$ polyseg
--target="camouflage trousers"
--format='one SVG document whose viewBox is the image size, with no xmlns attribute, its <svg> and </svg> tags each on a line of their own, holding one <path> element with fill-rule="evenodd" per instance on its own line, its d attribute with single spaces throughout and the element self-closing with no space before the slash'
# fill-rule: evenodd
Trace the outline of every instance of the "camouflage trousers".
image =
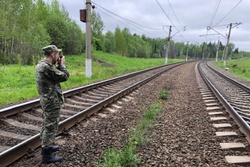
<svg viewBox="0 0 250 167">
<path fill-rule="evenodd" d="M 40 133 L 41 141 L 41 146 L 44 147 L 50 147 L 54 144 L 56 133 L 58 129 L 58 126 L 60 118 L 60 109 L 55 109 L 53 110 L 47 111 L 43 111 L 43 116 L 42 114 L 43 119 L 43 123 L 42 128 Z"/>
</svg>

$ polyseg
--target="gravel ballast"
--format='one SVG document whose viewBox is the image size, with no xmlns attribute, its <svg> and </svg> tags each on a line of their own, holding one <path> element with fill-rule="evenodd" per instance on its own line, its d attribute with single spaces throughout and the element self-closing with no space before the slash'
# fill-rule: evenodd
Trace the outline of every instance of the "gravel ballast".
<svg viewBox="0 0 250 167">
<path fill-rule="evenodd" d="M 140 167 L 165 166 L 174 167 L 232 167 L 236 165 L 229 165 L 225 160 L 225 155 L 234 154 L 230 151 L 224 151 L 220 149 L 219 142 L 215 135 L 215 131 L 209 118 L 198 87 L 195 74 L 195 67 L 196 63 L 192 62 L 176 68 L 164 74 L 143 86 L 128 96 L 134 99 L 121 100 L 122 103 L 117 103 L 121 108 L 111 107 L 113 111 L 104 110 L 90 118 L 80 123 L 69 130 L 68 133 L 58 139 L 57 143 L 61 146 L 61 150 L 56 154 L 64 157 L 62 163 L 43 165 L 40 164 L 41 159 L 40 148 L 34 153 L 24 157 L 11 166 L 20 167 L 54 166 L 67 167 L 93 167 L 97 165 L 106 149 L 113 147 L 120 149 L 125 145 L 129 137 L 129 130 L 134 127 L 142 116 L 144 112 L 148 110 L 151 104 L 161 101 L 164 106 L 149 130 L 146 139 L 138 148 L 136 153 L 141 162 Z M 165 101 L 158 98 L 158 92 L 171 88 L 169 92 L 168 100 Z"/>
</svg>

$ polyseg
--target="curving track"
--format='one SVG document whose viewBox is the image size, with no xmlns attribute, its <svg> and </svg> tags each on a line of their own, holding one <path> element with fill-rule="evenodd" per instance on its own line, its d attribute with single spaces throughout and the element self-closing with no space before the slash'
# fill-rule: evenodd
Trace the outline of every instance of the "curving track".
<svg viewBox="0 0 250 167">
<path fill-rule="evenodd" d="M 217 129 L 216 136 L 221 137 L 227 138 L 227 141 L 220 143 L 221 149 L 243 149 L 247 147 L 248 143 L 247 145 L 241 142 L 237 142 L 237 136 L 242 137 L 240 136 L 244 135 L 249 143 L 250 139 L 250 106 L 249 102 L 250 98 L 250 88 L 243 84 L 229 77 L 215 69 L 211 64 L 203 62 L 199 64 L 199 70 L 201 77 L 202 75 L 203 80 L 198 78 L 201 89 L 202 96 L 212 121 L 214 122 L 213 126 Z M 235 155 L 233 156 L 225 156 L 227 162 L 233 164 L 250 164 L 250 156 L 244 155 Z M 230 123 L 229 122 L 232 118 L 237 124 L 240 130 L 243 134 L 235 133 Z M 233 136 L 236 138 L 229 138 Z M 203 79 L 205 82 L 204 84 Z"/>
<path fill-rule="evenodd" d="M 145 70 L 118 77 L 89 85 L 64 92 L 65 100 L 65 105 L 61 111 L 61 120 L 59 127 L 58 134 L 66 131 L 71 127 L 85 119 L 105 107 L 106 107 L 125 95 L 130 93 L 139 87 L 165 72 L 182 64 L 174 64 Z M 42 122 L 41 115 L 42 111 L 39 106 L 39 99 L 5 108 L 0 110 L 1 120 L 0 137 L 1 135 L 0 144 L 0 166 L 6 166 L 40 146 L 40 140 L 39 136 L 40 126 Z"/>
<path fill-rule="evenodd" d="M 211 122 L 214 127 L 217 139 L 215 140 L 220 142 L 220 146 L 222 150 L 231 150 L 236 152 L 227 151 L 223 154 L 228 154 L 225 157 L 227 163 L 232 164 L 249 164 L 249 158 L 247 150 L 246 152 L 249 143 L 243 140 L 242 137 L 248 138 L 248 124 L 246 104 L 245 104 L 248 99 L 248 95 L 247 91 L 243 93 L 244 88 L 238 88 L 238 86 L 234 86 L 226 80 L 221 78 L 222 74 L 218 74 L 209 68 L 206 63 L 202 63 L 198 66 L 200 71 L 196 70 L 196 78 L 199 84 L 199 89 L 203 98 L 203 101 Z M 140 86 L 165 72 L 165 71 L 177 65 L 170 65 L 165 67 L 153 70 L 155 71 L 148 70 L 135 73 L 89 85 L 85 87 L 78 88 L 65 92 L 66 102 L 65 106 L 62 111 L 59 133 L 64 132 L 72 126 L 96 112 L 116 101 L 118 99 L 135 90 Z M 27 137 L 22 140 L 12 138 L 11 141 L 14 142 L 13 147 L 8 148 L 1 152 L 0 166 L 8 165 L 7 163 L 3 164 L 3 160 L 13 158 L 12 160 L 20 158 L 24 154 L 17 154 L 20 152 L 28 153 L 36 148 L 40 146 L 39 134 L 39 127 L 41 123 L 40 114 L 41 116 L 41 109 L 39 109 L 39 100 L 34 100 L 17 109 L 19 105 L 15 107 L 8 107 L 14 109 L 10 112 L 16 114 L 13 116 L 4 112 L 8 109 L 1 109 L 1 130 L 5 131 L 7 127 L 14 127 L 14 122 L 18 127 L 22 127 L 26 124 L 31 125 L 29 127 L 10 130 L 12 134 L 12 137 L 15 137 L 13 133 L 21 135 L 18 137 Z M 7 137 L 1 136 L 1 145 L 6 146 L 2 143 L 7 143 L 6 145 L 12 144 L 7 142 L 11 140 Z M 150 156 L 152 155 L 147 155 L 147 150 L 143 156 Z M 16 121 L 23 123 L 18 125 Z M 2 140 L 3 138 L 7 138 L 9 140 Z M 238 110 L 238 108 L 243 108 L 243 110 Z M 236 121 L 238 126 L 234 126 Z M 33 106 L 28 105 L 32 102 Z M 147 75 L 143 73 L 147 71 Z M 7 151 L 10 151 L 8 156 Z M 240 97 L 238 95 L 240 91 Z"/>
</svg>

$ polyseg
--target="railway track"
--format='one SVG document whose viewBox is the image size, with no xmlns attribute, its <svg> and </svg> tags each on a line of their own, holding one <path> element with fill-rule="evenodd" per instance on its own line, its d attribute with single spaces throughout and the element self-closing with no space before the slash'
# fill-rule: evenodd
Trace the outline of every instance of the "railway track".
<svg viewBox="0 0 250 167">
<path fill-rule="evenodd" d="M 61 111 L 58 134 L 62 133 L 79 122 L 91 116 L 91 115 L 108 106 L 119 99 L 135 90 L 139 87 L 165 72 L 182 64 L 180 63 L 153 68 L 132 73 L 126 75 L 95 83 L 85 86 L 66 91 L 64 92 L 65 104 Z M 26 154 L 33 151 L 40 146 L 39 132 L 41 127 L 42 121 L 41 117 L 42 111 L 39 103 L 39 99 L 34 100 L 0 109 L 0 128 L 0 166 L 6 166 L 12 163 Z"/>
<path fill-rule="evenodd" d="M 247 118 L 249 112 L 246 108 L 248 96 L 247 89 L 241 87 L 230 85 L 229 81 L 221 78 L 222 74 L 218 74 L 206 64 L 202 63 L 197 67 L 201 74 L 197 73 L 197 79 L 200 91 L 203 97 L 207 112 L 210 116 L 211 122 L 216 130 L 216 135 L 221 142 L 220 145 L 221 149 L 228 149 L 236 151 L 231 154 L 225 156 L 225 160 L 230 164 L 250 164 L 248 153 L 244 151 L 248 144 L 249 135 L 248 130 L 249 126 L 249 122 Z M 64 92 L 65 99 L 66 103 L 61 113 L 61 120 L 58 134 L 66 131 L 71 127 L 85 119 L 100 110 L 108 106 L 117 100 L 129 94 L 145 83 L 180 64 L 175 64 L 164 67 L 147 70 L 136 73 L 132 73 L 127 75 L 96 83 Z M 0 110 L 1 116 L 0 141 L 2 150 L 0 154 L 0 166 L 7 166 L 24 155 L 33 151 L 40 146 L 39 132 L 41 122 L 41 110 L 39 107 L 39 99 L 28 102 Z M 243 111 L 237 108 L 243 108 Z"/>
<path fill-rule="evenodd" d="M 216 129 L 216 136 L 221 139 L 222 142 L 220 144 L 221 149 L 230 149 L 238 151 L 233 156 L 231 155 L 225 156 L 226 161 L 230 164 L 250 164 L 250 156 L 244 153 L 246 152 L 238 150 L 243 150 L 249 145 L 250 137 L 250 102 L 250 88 L 243 84 L 219 72 L 209 64 L 203 62 L 198 65 L 199 73 L 201 74 L 197 74 L 197 79 L 200 86 L 200 91 L 203 97 L 204 102 L 206 106 L 207 111 L 210 116 L 211 121 Z M 230 123 L 232 120 L 238 124 L 236 128 Z M 246 142 L 240 138 L 246 138 Z M 240 132 L 234 131 L 239 128 Z"/>
</svg>

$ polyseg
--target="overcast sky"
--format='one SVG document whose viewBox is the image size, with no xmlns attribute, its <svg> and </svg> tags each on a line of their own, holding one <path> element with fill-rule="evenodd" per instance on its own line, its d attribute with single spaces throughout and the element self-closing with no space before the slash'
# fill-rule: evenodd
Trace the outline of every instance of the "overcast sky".
<svg viewBox="0 0 250 167">
<path fill-rule="evenodd" d="M 125 27 L 129 28 L 131 35 L 135 33 L 140 35 L 144 34 L 148 37 L 155 38 L 159 37 L 164 38 L 168 36 L 170 24 L 172 27 L 172 33 L 171 31 L 172 40 L 177 41 L 187 42 L 195 44 L 200 44 L 203 42 L 215 42 L 219 40 L 225 45 L 230 23 L 233 23 L 230 39 L 230 43 L 234 43 L 236 48 L 239 48 L 240 51 L 250 51 L 250 4 L 250 0 L 92 0 L 92 5 L 96 6 L 94 10 L 100 15 L 105 27 L 103 33 L 110 31 L 114 32 L 115 28 L 118 26 L 122 29 Z M 86 0 L 58 0 L 62 3 L 69 13 L 70 18 L 76 21 L 82 28 L 85 32 L 85 24 L 79 21 L 79 10 L 84 9 Z M 209 31 L 207 30 L 207 26 L 211 27 Z M 239 25 L 235 23 L 241 23 Z M 184 27 L 186 27 L 184 32 Z"/>
</svg>

